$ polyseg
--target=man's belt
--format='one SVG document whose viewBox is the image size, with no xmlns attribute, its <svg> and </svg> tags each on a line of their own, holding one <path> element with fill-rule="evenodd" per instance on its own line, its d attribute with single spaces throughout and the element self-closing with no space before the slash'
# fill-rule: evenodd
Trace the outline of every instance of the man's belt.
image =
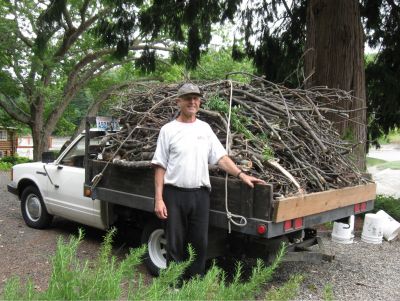
<svg viewBox="0 0 400 301">
<path fill-rule="evenodd" d="M 203 190 L 203 189 L 208 190 L 208 187 L 206 186 L 197 187 L 193 188 L 187 188 L 175 186 L 175 185 L 166 184 L 163 186 L 180 191 L 187 192 L 192 192 L 196 191 Z"/>
</svg>

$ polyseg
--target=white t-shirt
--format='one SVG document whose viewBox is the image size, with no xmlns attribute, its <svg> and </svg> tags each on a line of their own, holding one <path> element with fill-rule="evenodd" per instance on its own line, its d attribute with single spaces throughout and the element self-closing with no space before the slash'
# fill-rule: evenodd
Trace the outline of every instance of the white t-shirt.
<svg viewBox="0 0 400 301">
<path fill-rule="evenodd" d="M 227 154 L 224 148 L 208 124 L 200 120 L 196 119 L 194 123 L 185 123 L 175 120 L 166 124 L 161 128 L 157 143 L 157 147 L 154 156 L 152 160 L 152 164 L 158 165 L 166 169 L 164 180 L 164 184 L 168 184 L 184 188 L 197 188 L 203 186 L 211 187 L 209 178 L 208 163 L 212 164 L 216 164 L 221 158 Z"/>
</svg>

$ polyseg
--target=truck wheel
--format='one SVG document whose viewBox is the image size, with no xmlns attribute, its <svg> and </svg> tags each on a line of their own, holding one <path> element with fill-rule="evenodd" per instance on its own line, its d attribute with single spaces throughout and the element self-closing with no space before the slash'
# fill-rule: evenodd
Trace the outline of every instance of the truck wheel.
<svg viewBox="0 0 400 301">
<path fill-rule="evenodd" d="M 39 191 L 35 186 L 29 186 L 23 190 L 21 197 L 21 209 L 22 215 L 26 224 L 30 227 L 38 229 L 43 229 L 50 225 L 52 220 L 53 216 L 48 213 L 42 199 L 41 195 Z"/>
<path fill-rule="evenodd" d="M 165 234 L 160 221 L 153 219 L 148 222 L 144 228 L 142 233 L 141 240 L 142 244 L 147 244 L 147 252 L 144 258 L 144 262 L 149 272 L 154 276 L 158 276 L 160 272 L 160 269 L 166 269 L 166 255 L 167 255 Z"/>
</svg>

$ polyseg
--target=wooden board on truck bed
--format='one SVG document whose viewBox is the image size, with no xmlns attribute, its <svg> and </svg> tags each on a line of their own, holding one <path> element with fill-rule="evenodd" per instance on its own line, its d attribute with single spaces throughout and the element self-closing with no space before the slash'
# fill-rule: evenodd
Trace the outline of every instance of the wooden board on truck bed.
<svg viewBox="0 0 400 301">
<path fill-rule="evenodd" d="M 97 189 L 102 190 L 103 200 L 108 202 L 135 208 L 135 204 L 130 204 L 140 197 L 142 202 L 152 201 L 150 205 L 146 203 L 141 205 L 140 209 L 147 208 L 149 212 L 153 208 L 154 188 L 154 172 L 152 168 L 135 168 L 110 164 L 105 171 L 101 181 L 97 184 Z M 228 182 L 228 206 L 231 213 L 265 220 L 271 220 L 272 216 L 272 185 L 256 185 L 253 190 L 241 181 L 236 179 L 230 178 Z M 225 213 L 225 179 L 218 177 L 210 177 L 212 189 L 210 197 L 210 209 Z M 101 172 L 106 163 L 104 161 L 88 160 L 87 173 L 87 179 L 91 179 Z"/>
<path fill-rule="evenodd" d="M 275 207 L 273 219 L 274 222 L 280 222 L 310 215 L 343 207 L 375 199 L 376 195 L 376 183 L 369 183 L 369 184 L 332 190 L 295 196 L 285 198 L 280 200 L 275 203 Z"/>
</svg>

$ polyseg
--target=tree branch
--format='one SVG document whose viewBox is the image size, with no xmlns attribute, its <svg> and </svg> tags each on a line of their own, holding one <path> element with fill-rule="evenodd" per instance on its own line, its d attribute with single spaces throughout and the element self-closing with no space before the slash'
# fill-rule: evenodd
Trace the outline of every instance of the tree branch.
<svg viewBox="0 0 400 301">
<path fill-rule="evenodd" d="M 66 32 L 62 43 L 59 48 L 55 53 L 53 56 L 53 60 L 58 60 L 65 55 L 65 54 L 80 36 L 80 35 L 88 29 L 98 18 L 109 11 L 108 9 L 107 9 L 100 12 L 91 18 L 84 22 L 80 24 L 78 28 L 77 29 L 73 27 L 68 31 Z"/>
<path fill-rule="evenodd" d="M 22 76 L 19 70 L 18 61 L 19 60 L 13 60 L 13 70 L 17 78 L 23 87 L 24 90 L 26 95 L 28 95 L 30 94 L 30 90 L 28 86 L 25 81 L 25 80 Z"/>
<path fill-rule="evenodd" d="M 17 22 L 17 32 L 16 32 L 18 37 L 30 48 L 34 47 L 33 46 L 33 42 L 22 34 L 20 31 L 18 26 L 19 26 Z"/>
<path fill-rule="evenodd" d="M 20 122 L 24 123 L 28 125 L 30 124 L 30 117 L 27 113 L 17 106 L 17 104 L 9 97 L 3 94 L 0 94 L 0 107 L 2 107 L 6 113 L 12 117 L 14 119 Z"/>
<path fill-rule="evenodd" d="M 66 86 L 66 90 L 68 90 L 71 86 L 75 84 L 77 78 L 79 73 L 83 68 L 96 60 L 102 56 L 107 55 L 112 53 L 116 50 L 111 48 L 109 49 L 104 49 L 100 51 L 93 53 L 91 53 L 87 55 L 83 58 L 74 66 L 69 75 L 68 78 Z M 151 46 L 143 45 L 137 45 L 129 47 L 131 48 L 128 49 L 134 51 L 140 50 L 144 50 L 147 46 L 149 49 L 167 51 L 172 51 L 172 49 L 170 48 L 160 46 L 150 45 Z M 119 62 L 117 65 L 120 64 Z"/>
<path fill-rule="evenodd" d="M 284 6 L 287 13 L 292 20 L 293 16 L 290 9 L 287 4 L 286 1 L 287 0 L 282 0 Z"/>
<path fill-rule="evenodd" d="M 86 18 L 85 15 L 86 12 L 89 4 L 90 0 L 85 0 L 80 10 L 79 9 L 81 20 L 81 22 L 84 23 Z"/>
<path fill-rule="evenodd" d="M 62 115 L 64 111 L 70 102 L 79 90 L 90 80 L 95 76 L 98 76 L 114 67 L 125 63 L 132 60 L 137 59 L 133 57 L 128 59 L 114 63 L 110 64 L 103 69 L 99 70 L 103 66 L 107 64 L 107 60 L 102 60 L 98 62 L 88 70 L 80 77 L 78 82 L 71 86 L 69 90 L 65 90 L 64 97 L 60 104 L 55 108 L 53 109 L 48 118 L 44 127 L 50 134 L 54 129 L 58 120 Z M 100 71 L 95 74 L 94 72 L 97 70 Z"/>
<path fill-rule="evenodd" d="M 69 11 L 68 11 L 66 6 L 64 6 L 63 11 L 63 15 L 65 20 L 67 24 L 69 29 L 70 29 L 74 28 Z"/>
</svg>

